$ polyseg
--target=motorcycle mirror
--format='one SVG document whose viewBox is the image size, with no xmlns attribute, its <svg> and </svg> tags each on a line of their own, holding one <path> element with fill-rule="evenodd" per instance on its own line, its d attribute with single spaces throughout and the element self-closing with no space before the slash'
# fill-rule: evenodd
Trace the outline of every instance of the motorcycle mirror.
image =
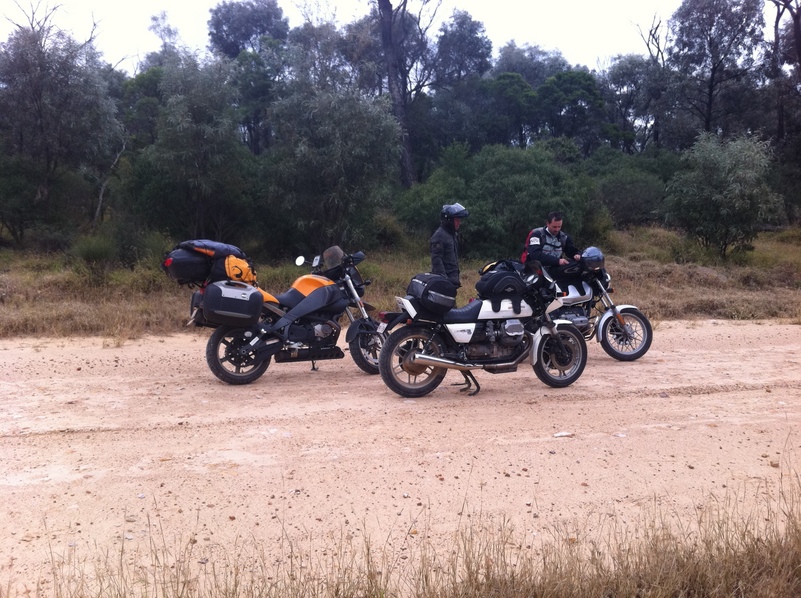
<svg viewBox="0 0 801 598">
<path fill-rule="evenodd" d="M 298 266 L 303 266 L 305 263 L 305 258 L 301 255 L 296 258 L 295 263 Z"/>
</svg>

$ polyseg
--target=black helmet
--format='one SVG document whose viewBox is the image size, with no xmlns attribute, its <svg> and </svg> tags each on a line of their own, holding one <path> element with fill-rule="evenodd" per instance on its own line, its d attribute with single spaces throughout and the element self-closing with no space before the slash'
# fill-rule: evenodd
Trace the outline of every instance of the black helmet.
<svg viewBox="0 0 801 598">
<path fill-rule="evenodd" d="M 604 268 L 604 256 L 600 249 L 596 247 L 589 247 L 582 253 L 581 257 L 584 264 L 588 270 L 599 270 Z"/>
<path fill-rule="evenodd" d="M 440 218 L 443 223 L 450 222 L 455 218 L 465 219 L 470 215 L 467 209 L 459 203 L 455 203 L 453 204 L 449 204 L 443 205 L 440 214 Z"/>
</svg>

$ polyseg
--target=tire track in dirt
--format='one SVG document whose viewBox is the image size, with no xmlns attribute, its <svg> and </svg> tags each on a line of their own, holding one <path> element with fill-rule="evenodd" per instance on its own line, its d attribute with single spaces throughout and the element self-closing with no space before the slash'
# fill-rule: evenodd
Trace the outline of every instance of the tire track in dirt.
<svg viewBox="0 0 801 598">
<path fill-rule="evenodd" d="M 217 381 L 207 370 L 203 356 L 205 335 L 201 332 L 108 345 L 100 339 L 11 339 L 0 350 L 0 453 L 4 457 L 0 496 L 7 508 L 0 516 L 0 581 L 30 582 L 45 571 L 51 557 L 91 559 L 98 549 L 146 551 L 154 537 L 179 544 L 192 535 L 201 551 L 222 551 L 244 539 L 261 544 L 276 559 L 288 539 L 319 557 L 345 538 L 357 548 L 369 536 L 385 550 L 416 551 L 426 541 L 450 547 L 455 531 L 469 522 L 492 527 L 507 519 L 523 534 L 543 534 L 559 524 L 590 530 L 592 518 L 615 516 L 621 525 L 635 525 L 650 508 L 661 507 L 680 521 L 694 522 L 710 495 L 733 498 L 744 506 L 777 489 L 797 467 L 801 418 L 801 328 L 784 322 L 661 322 L 650 353 L 637 363 L 615 362 L 591 340 L 589 363 L 580 381 L 566 389 L 545 388 L 527 365 L 511 374 L 476 373 L 483 391 L 470 398 L 449 384 L 461 378 L 452 372 L 431 396 L 409 401 L 389 392 L 378 377 L 364 376 L 349 359 L 321 363 L 314 373 L 308 364 L 273 364 L 262 379 L 247 387 L 231 387 Z"/>
</svg>

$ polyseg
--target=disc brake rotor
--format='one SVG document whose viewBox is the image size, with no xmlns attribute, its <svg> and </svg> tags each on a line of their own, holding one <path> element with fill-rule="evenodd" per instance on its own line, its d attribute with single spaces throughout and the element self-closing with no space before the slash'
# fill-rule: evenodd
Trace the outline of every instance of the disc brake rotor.
<svg viewBox="0 0 801 598">
<path fill-rule="evenodd" d="M 555 367 L 561 370 L 569 370 L 575 363 L 577 355 L 572 348 L 570 343 L 563 340 L 565 350 L 562 352 L 555 341 L 549 343 L 548 350 L 551 364 Z"/>
</svg>

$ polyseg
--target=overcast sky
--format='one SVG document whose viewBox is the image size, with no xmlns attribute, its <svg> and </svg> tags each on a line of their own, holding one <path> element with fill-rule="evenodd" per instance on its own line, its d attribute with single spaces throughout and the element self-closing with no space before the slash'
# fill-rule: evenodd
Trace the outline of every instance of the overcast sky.
<svg viewBox="0 0 801 598">
<path fill-rule="evenodd" d="M 569 62 L 594 68 L 618 54 L 646 52 L 639 30 L 647 32 L 655 16 L 666 22 L 681 4 L 681 0 L 443 0 L 438 15 L 441 20 L 447 20 L 456 8 L 467 11 L 474 19 L 483 23 L 495 51 L 513 39 L 519 45 L 537 45 L 547 50 L 559 49 Z M 50 7 L 59 4 L 54 21 L 62 28 L 72 32 L 75 39 L 86 39 L 93 19 L 97 22 L 96 45 L 107 61 L 131 73 L 147 53 L 158 49 L 160 41 L 148 29 L 151 17 L 165 10 L 168 23 L 178 30 L 182 43 L 190 48 L 205 52 L 208 38 L 209 11 L 223 0 L 61 0 L 50 0 Z M 316 6 L 312 13 L 334 15 L 341 25 L 368 14 L 370 0 L 277 0 L 292 28 L 302 24 L 304 11 Z M 2 0 L 4 20 L 0 24 L 0 41 L 5 41 L 13 27 L 10 21 L 25 22 L 25 15 L 34 0 Z M 41 12 L 47 1 L 42 0 Z"/>
</svg>

